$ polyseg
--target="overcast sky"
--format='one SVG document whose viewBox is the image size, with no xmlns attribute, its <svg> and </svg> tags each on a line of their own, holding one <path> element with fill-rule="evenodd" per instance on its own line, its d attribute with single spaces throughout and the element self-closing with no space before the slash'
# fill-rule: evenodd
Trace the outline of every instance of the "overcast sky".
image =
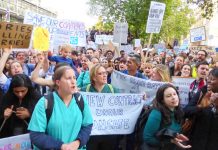
<svg viewBox="0 0 218 150">
<path fill-rule="evenodd" d="M 88 14 L 89 6 L 85 3 L 89 0 L 41 0 L 41 5 L 45 7 L 50 8 L 57 11 L 58 13 L 58 17 L 60 18 L 74 20 L 80 21 L 84 22 L 87 28 L 93 25 L 97 22 L 97 17 L 91 16 L 88 15 L 87 12 Z"/>
</svg>

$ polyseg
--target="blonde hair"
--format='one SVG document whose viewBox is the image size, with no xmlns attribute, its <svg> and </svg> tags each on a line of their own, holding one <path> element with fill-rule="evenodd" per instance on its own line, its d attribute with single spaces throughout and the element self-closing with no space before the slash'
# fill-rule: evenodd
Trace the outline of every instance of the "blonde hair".
<svg viewBox="0 0 218 150">
<path fill-rule="evenodd" d="M 65 50 L 70 51 L 71 53 L 72 49 L 72 46 L 69 44 L 63 44 L 62 46 L 61 44 L 60 51 Z"/>
<path fill-rule="evenodd" d="M 158 64 L 153 68 L 156 68 L 156 71 L 160 74 L 161 78 L 161 81 L 164 82 L 171 82 L 171 80 L 169 70 L 167 66 L 162 64 Z"/>
<path fill-rule="evenodd" d="M 98 70 L 102 67 L 105 68 L 100 64 L 95 64 L 90 70 L 90 80 L 92 85 L 96 84 L 95 83 L 94 79 L 96 76 Z"/>
</svg>

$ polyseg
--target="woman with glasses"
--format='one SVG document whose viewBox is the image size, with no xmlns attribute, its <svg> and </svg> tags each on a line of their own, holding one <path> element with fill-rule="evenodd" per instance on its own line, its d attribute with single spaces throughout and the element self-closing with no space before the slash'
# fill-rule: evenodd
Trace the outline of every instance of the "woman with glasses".
<svg viewBox="0 0 218 150">
<path fill-rule="evenodd" d="M 82 88 L 81 91 L 89 92 L 102 93 L 115 93 L 119 92 L 112 86 L 113 85 L 107 84 L 107 72 L 105 68 L 100 64 L 97 64 L 93 66 L 90 71 L 90 76 L 91 84 L 87 85 L 87 86 Z M 117 135 L 100 135 L 96 136 L 91 136 L 91 137 L 87 145 L 87 150 L 115 150 L 117 145 Z"/>
</svg>

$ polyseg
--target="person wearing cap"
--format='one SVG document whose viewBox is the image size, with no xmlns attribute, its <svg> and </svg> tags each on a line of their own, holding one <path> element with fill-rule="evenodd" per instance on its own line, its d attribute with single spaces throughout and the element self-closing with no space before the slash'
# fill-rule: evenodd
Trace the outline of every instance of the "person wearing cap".
<svg viewBox="0 0 218 150">
<path fill-rule="evenodd" d="M 131 76 L 138 77 L 138 78 L 147 79 L 147 77 L 146 77 L 141 73 L 137 70 L 140 68 L 141 62 L 141 58 L 139 54 L 135 53 L 131 53 L 128 55 L 127 62 L 127 70 L 121 71 L 122 73 L 127 74 Z"/>
</svg>

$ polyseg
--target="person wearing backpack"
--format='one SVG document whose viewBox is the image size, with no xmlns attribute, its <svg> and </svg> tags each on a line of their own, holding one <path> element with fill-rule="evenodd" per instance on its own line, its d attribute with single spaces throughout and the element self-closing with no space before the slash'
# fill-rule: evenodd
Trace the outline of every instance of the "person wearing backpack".
<svg viewBox="0 0 218 150">
<path fill-rule="evenodd" d="M 107 84 L 107 73 L 105 68 L 100 64 L 97 64 L 93 66 L 90 71 L 90 76 L 91 84 L 88 85 L 82 88 L 81 91 L 87 92 L 104 93 L 115 93 L 119 92 L 112 86 L 113 85 Z M 117 145 L 118 145 L 118 139 L 117 141 L 118 136 L 116 135 L 93 135 L 95 136 L 91 136 L 89 141 L 87 145 L 87 150 L 115 150 Z"/>
<path fill-rule="evenodd" d="M 143 132 L 143 143 L 141 147 L 141 150 L 174 150 L 177 146 L 183 148 L 188 148 L 192 147 L 189 145 L 185 145 L 181 142 L 185 142 L 189 139 L 182 134 L 180 134 L 181 130 L 181 125 L 183 117 L 183 113 L 181 107 L 180 109 L 179 102 L 180 102 L 178 90 L 173 85 L 169 84 L 163 84 L 157 91 L 156 96 L 153 102 L 153 107 L 149 115 L 146 123 L 145 124 Z"/>
<path fill-rule="evenodd" d="M 84 145 L 85 146 L 89 138 L 91 131 L 93 123 L 92 115 L 91 114 L 87 101 L 83 98 L 84 105 L 83 111 L 78 102 L 78 98 L 74 96 L 77 91 L 76 82 L 76 78 L 74 72 L 72 68 L 68 66 L 63 66 L 58 68 L 55 72 L 53 77 L 53 81 L 55 85 L 56 90 L 52 93 L 53 95 L 53 108 L 50 117 L 47 116 L 47 108 L 52 104 L 48 101 L 52 99 L 43 97 L 40 99 L 35 108 L 28 128 L 30 131 L 30 139 L 34 146 L 34 149 L 53 149 L 70 150 L 85 149 Z"/>
</svg>

